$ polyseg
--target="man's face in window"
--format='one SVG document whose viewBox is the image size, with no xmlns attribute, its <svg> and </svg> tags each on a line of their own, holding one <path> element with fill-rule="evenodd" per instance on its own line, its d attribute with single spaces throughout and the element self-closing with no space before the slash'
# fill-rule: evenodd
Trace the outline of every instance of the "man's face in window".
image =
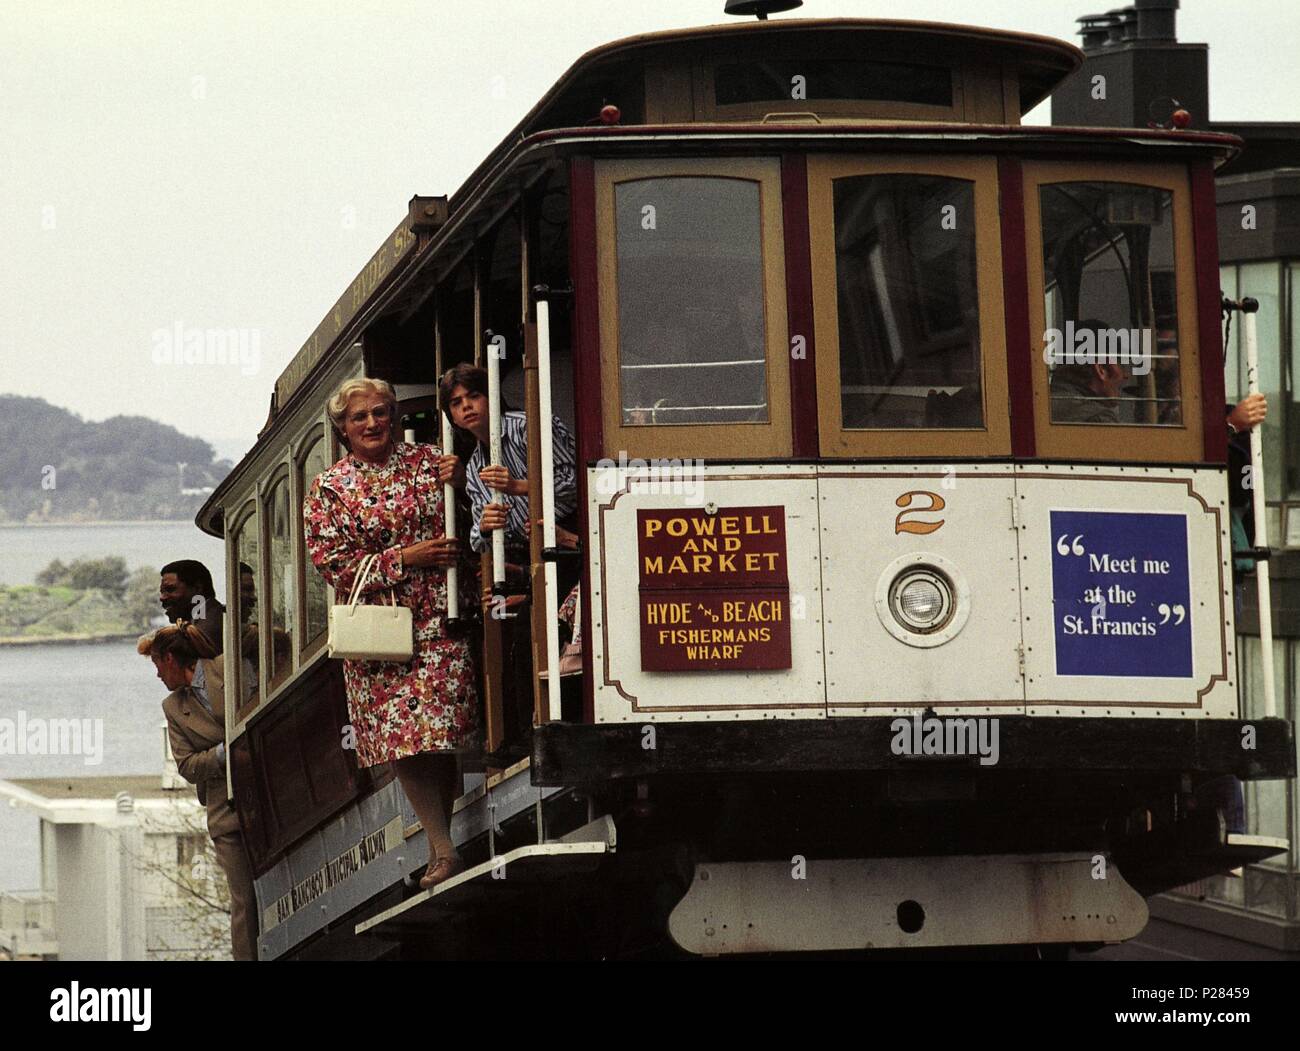
<svg viewBox="0 0 1300 1051">
<path fill-rule="evenodd" d="M 1094 365 L 1094 389 L 1101 396 L 1112 399 L 1119 399 L 1124 388 L 1131 381 L 1131 372 L 1130 367 L 1116 363 Z"/>
<path fill-rule="evenodd" d="M 174 573 L 162 574 L 160 579 L 159 600 L 169 619 L 174 622 L 183 619 L 191 619 L 191 601 L 195 592 Z"/>
</svg>

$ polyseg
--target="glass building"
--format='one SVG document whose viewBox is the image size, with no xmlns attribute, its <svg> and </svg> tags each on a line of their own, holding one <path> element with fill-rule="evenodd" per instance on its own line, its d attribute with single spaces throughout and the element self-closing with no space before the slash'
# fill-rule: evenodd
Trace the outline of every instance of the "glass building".
<svg viewBox="0 0 1300 1051">
<path fill-rule="evenodd" d="M 1066 126 L 1140 127 L 1170 121 L 1174 107 L 1190 111 L 1193 129 L 1229 132 L 1245 139 L 1245 150 L 1216 173 L 1222 292 L 1233 300 L 1252 296 L 1261 304 L 1257 317 L 1260 390 L 1268 398 L 1268 415 L 1262 429 L 1267 517 L 1277 714 L 1295 723 L 1300 682 L 1300 374 L 1300 122 L 1237 123 L 1210 119 L 1207 45 L 1178 42 L 1174 29 L 1178 0 L 1137 0 L 1134 6 L 1078 19 L 1086 63 L 1052 97 L 1052 124 Z M 1151 900 L 1153 942 L 1163 941 L 1170 956 L 1300 959 L 1300 800 L 1295 779 L 1245 784 L 1246 833 L 1289 839 L 1290 850 L 1231 874 L 1209 878 Z M 1248 577 L 1236 620 L 1238 675 L 1245 719 L 1262 717 L 1264 710 L 1259 614 L 1255 580 Z M 1233 314 L 1224 357 L 1227 402 L 1232 405 L 1248 392 L 1241 315 Z M 1161 949 L 1151 948 L 1148 958 L 1160 958 Z"/>
</svg>

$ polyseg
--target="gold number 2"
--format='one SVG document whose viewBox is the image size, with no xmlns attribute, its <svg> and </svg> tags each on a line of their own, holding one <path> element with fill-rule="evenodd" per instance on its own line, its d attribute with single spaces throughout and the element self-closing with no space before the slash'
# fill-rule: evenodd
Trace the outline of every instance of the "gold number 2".
<svg viewBox="0 0 1300 1051">
<path fill-rule="evenodd" d="M 902 494 L 895 501 L 896 505 L 905 509 L 896 516 L 895 525 L 895 533 L 929 534 L 939 529 L 944 523 L 944 518 L 937 521 L 904 521 L 906 515 L 938 511 L 944 509 L 945 501 L 939 494 L 927 491 L 910 491 Z M 911 505 L 914 497 L 928 497 L 930 501 L 928 506 L 912 508 Z"/>
</svg>

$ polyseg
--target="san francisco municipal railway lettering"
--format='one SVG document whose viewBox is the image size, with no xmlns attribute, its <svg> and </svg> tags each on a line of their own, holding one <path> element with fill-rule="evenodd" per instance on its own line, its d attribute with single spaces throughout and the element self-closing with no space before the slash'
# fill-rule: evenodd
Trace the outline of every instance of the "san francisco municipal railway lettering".
<svg viewBox="0 0 1300 1051">
<path fill-rule="evenodd" d="M 263 930 L 281 922 L 350 878 L 366 866 L 403 841 L 401 819 L 397 818 L 375 832 L 368 835 L 335 858 L 328 861 L 317 870 L 300 881 L 266 910 Z"/>
<path fill-rule="evenodd" d="M 638 510 L 638 555 L 640 562 L 641 647 L 643 670 L 671 671 L 787 668 L 791 667 L 784 507 L 723 508 L 710 515 L 702 510 Z"/>
</svg>

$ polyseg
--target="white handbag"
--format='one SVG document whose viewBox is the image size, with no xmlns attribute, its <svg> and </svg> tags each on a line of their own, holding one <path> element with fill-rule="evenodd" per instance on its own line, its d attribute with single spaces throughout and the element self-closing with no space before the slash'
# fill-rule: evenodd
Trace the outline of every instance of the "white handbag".
<svg viewBox="0 0 1300 1051">
<path fill-rule="evenodd" d="M 372 554 L 365 557 L 359 566 L 347 605 L 332 605 L 328 619 L 328 657 L 372 661 L 409 662 L 414 654 L 412 611 L 398 604 L 390 592 L 391 604 L 372 605 L 359 603 L 365 583 L 380 557 Z"/>
</svg>

